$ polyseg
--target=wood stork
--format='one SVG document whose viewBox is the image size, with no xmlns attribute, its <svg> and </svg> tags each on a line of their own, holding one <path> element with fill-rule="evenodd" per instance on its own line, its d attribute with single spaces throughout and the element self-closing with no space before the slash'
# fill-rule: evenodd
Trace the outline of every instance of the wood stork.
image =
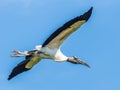
<svg viewBox="0 0 120 90">
<path fill-rule="evenodd" d="M 91 15 L 93 7 L 91 7 L 87 12 L 82 15 L 75 18 L 71 20 L 66 23 L 61 27 L 57 29 L 54 33 L 49 36 L 47 40 L 42 44 L 44 45 L 35 46 L 37 47 L 33 50 L 29 51 L 21 52 L 17 50 L 13 50 L 14 54 L 11 56 L 16 57 L 25 56 L 25 60 L 18 64 L 12 71 L 8 78 L 8 80 L 12 79 L 12 78 L 21 73 L 25 71 L 28 71 L 29 70 L 42 59 L 51 59 L 58 62 L 64 62 L 64 61 L 73 63 L 74 64 L 79 64 L 84 65 L 88 67 L 90 67 L 89 65 L 81 60 L 74 56 L 72 57 L 68 57 L 63 54 L 60 50 L 60 47 L 62 43 L 66 40 L 68 36 L 78 29 L 80 26 L 86 22 L 87 22 Z"/>
</svg>

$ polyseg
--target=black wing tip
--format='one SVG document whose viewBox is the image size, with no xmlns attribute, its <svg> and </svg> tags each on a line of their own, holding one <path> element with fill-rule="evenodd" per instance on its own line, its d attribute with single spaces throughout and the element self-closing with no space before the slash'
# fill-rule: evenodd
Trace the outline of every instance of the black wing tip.
<svg viewBox="0 0 120 90">
<path fill-rule="evenodd" d="M 12 73 L 11 73 L 8 78 L 8 80 L 10 80 L 16 76 L 17 74 L 16 75 Z"/>
<path fill-rule="evenodd" d="M 8 78 L 8 80 L 10 80 L 17 75 L 13 75 L 13 73 L 11 73 Z"/>
<path fill-rule="evenodd" d="M 87 12 L 80 16 L 81 19 L 86 21 L 87 22 L 90 17 L 92 13 L 93 7 L 91 7 Z"/>
<path fill-rule="evenodd" d="M 14 77 L 8 77 L 8 80 L 10 80 Z"/>
<path fill-rule="evenodd" d="M 13 72 L 9 75 L 8 80 L 10 80 L 19 74 L 21 74 L 21 73 L 29 70 L 31 69 L 29 69 L 23 68 L 25 69 L 21 69 L 19 72 L 19 70 L 15 71 L 11 71 Z M 17 73 L 17 71 L 18 71 L 18 72 Z"/>
<path fill-rule="evenodd" d="M 7 80 L 11 80 L 15 75 L 13 75 L 13 71 L 9 76 Z"/>
<path fill-rule="evenodd" d="M 15 74 L 11 73 L 8 78 L 8 80 L 10 80 L 19 74 Z"/>
</svg>

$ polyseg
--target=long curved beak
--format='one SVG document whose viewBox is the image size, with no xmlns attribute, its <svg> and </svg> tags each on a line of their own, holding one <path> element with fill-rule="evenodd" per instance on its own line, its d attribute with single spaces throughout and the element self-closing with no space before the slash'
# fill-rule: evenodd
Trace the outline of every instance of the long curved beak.
<svg viewBox="0 0 120 90">
<path fill-rule="evenodd" d="M 72 63 L 75 64 L 80 64 L 88 67 L 89 69 L 90 67 L 90 65 L 89 65 L 85 62 L 75 57 L 71 58 L 70 57 L 67 61 Z"/>
<path fill-rule="evenodd" d="M 88 67 L 89 69 L 90 67 L 90 65 L 89 65 L 85 62 L 79 59 L 76 60 L 77 64 L 80 64 Z"/>
</svg>

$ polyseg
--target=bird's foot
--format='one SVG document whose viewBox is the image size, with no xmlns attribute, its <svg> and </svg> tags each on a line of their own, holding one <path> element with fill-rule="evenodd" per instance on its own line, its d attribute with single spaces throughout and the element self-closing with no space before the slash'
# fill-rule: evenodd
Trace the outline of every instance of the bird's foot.
<svg viewBox="0 0 120 90">
<path fill-rule="evenodd" d="M 27 51 L 21 52 L 18 50 L 12 50 L 12 51 L 14 54 L 10 56 L 15 57 L 28 56 L 29 55 Z"/>
</svg>

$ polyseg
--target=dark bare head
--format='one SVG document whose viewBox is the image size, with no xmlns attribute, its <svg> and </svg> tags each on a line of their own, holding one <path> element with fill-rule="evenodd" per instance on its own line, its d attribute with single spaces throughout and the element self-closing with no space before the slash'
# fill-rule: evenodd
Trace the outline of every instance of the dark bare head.
<svg viewBox="0 0 120 90">
<path fill-rule="evenodd" d="M 84 65 L 90 68 L 90 66 L 86 63 L 83 61 L 79 59 L 75 56 L 71 57 L 70 56 L 67 60 L 67 61 L 72 63 L 75 64 L 79 64 Z"/>
</svg>

